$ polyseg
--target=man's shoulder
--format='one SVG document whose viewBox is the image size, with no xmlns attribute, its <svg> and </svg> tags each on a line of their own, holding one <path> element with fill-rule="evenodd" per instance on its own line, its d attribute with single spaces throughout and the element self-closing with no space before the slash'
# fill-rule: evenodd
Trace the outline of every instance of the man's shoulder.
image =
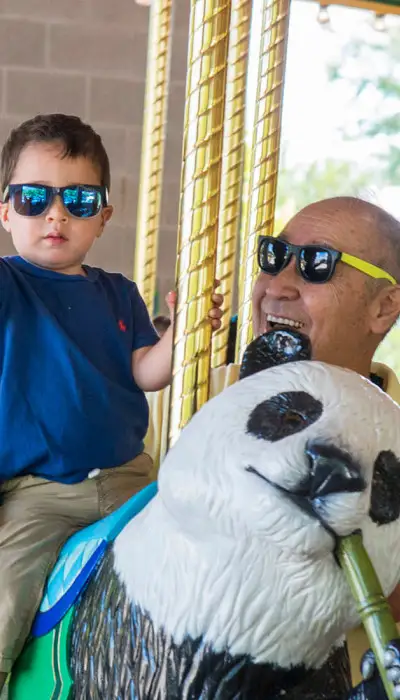
<svg viewBox="0 0 400 700">
<path fill-rule="evenodd" d="M 372 363 L 371 371 L 381 379 L 383 384 L 383 388 L 388 395 L 395 401 L 400 404 L 400 383 L 395 372 L 389 367 L 382 363 Z"/>
<path fill-rule="evenodd" d="M 211 389 L 210 393 L 213 397 L 218 394 L 226 388 L 238 380 L 239 376 L 240 365 L 236 364 L 219 367 L 211 371 Z M 389 367 L 382 363 L 372 363 L 371 372 L 380 379 L 384 390 L 393 400 L 400 404 L 400 383 L 395 372 Z"/>
</svg>

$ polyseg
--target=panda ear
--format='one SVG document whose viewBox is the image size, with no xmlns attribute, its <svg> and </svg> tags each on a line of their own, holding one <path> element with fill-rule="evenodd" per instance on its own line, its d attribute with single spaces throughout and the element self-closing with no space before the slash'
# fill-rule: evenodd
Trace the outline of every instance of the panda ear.
<svg viewBox="0 0 400 700">
<path fill-rule="evenodd" d="M 377 525 L 389 524 L 399 518 L 400 514 L 400 461 L 392 451 L 381 451 L 375 461 L 371 490 L 370 517 Z"/>
<path fill-rule="evenodd" d="M 244 353 L 240 369 L 240 380 L 265 369 L 290 362 L 311 359 L 311 344 L 309 338 L 298 331 L 293 329 L 278 329 L 267 332 L 253 340 L 247 348 Z"/>
</svg>

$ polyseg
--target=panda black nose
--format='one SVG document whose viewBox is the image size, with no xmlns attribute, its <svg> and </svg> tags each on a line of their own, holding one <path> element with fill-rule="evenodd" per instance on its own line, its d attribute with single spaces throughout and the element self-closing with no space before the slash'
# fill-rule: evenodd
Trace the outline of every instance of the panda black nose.
<svg viewBox="0 0 400 700">
<path fill-rule="evenodd" d="M 312 500 L 329 494 L 342 493 L 360 492 L 364 490 L 366 486 L 364 479 L 362 478 L 359 465 L 354 461 L 350 454 L 333 445 L 314 441 L 310 441 L 306 448 L 306 452 L 310 465 L 310 476 L 307 483 L 307 497 Z"/>
</svg>

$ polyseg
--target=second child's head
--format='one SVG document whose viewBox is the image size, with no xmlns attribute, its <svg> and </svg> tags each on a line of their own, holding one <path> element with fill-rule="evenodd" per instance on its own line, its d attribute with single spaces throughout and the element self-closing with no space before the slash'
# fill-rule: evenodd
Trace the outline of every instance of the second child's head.
<svg viewBox="0 0 400 700">
<path fill-rule="evenodd" d="M 3 227 L 11 234 L 15 248 L 22 257 L 38 266 L 68 274 L 80 274 L 82 270 L 81 264 L 94 242 L 101 234 L 105 224 L 112 216 L 112 207 L 107 203 L 110 186 L 110 169 L 108 157 L 99 135 L 88 125 L 83 123 L 78 117 L 59 114 L 38 116 L 25 122 L 12 131 L 2 149 L 0 170 L 1 186 L 1 219 Z"/>
</svg>

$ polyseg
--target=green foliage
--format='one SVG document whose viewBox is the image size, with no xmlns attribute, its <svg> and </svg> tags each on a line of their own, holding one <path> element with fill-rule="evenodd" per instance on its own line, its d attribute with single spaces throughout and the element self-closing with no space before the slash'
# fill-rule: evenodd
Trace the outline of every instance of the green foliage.
<svg viewBox="0 0 400 700">
<path fill-rule="evenodd" d="M 353 101 L 365 99 L 373 105 L 367 116 L 343 128 L 343 137 L 351 140 L 376 139 L 377 143 L 376 161 L 381 171 L 382 185 L 388 181 L 396 185 L 400 178 L 400 144 L 398 140 L 400 133 L 400 28 L 394 27 L 389 30 L 387 46 L 381 43 L 368 43 L 361 41 L 354 41 L 345 47 L 339 64 L 328 66 L 328 77 L 332 82 L 342 80 L 353 87 Z M 354 77 L 352 73 L 352 64 L 365 65 L 366 75 Z"/>
<path fill-rule="evenodd" d="M 277 207 L 277 217 L 287 218 L 303 207 L 318 200 L 343 194 L 356 196 L 371 183 L 371 173 L 366 167 L 361 171 L 357 164 L 347 161 L 341 161 L 330 159 L 320 162 L 314 162 L 302 168 L 291 169 L 286 166 L 284 157 L 279 172 Z"/>
<path fill-rule="evenodd" d="M 377 186 L 399 185 L 400 178 L 400 28 L 392 28 L 389 33 L 387 42 L 367 43 L 363 41 L 354 41 L 346 45 L 339 62 L 335 65 L 327 65 L 327 81 L 344 81 L 347 87 L 352 86 L 353 100 L 358 105 L 353 114 L 360 114 L 360 102 L 366 106 L 366 115 L 362 119 L 351 116 L 352 109 L 344 116 L 345 126 L 338 126 L 344 140 L 353 141 L 376 140 L 375 156 L 363 162 L 330 158 L 309 163 L 289 164 L 287 144 L 283 143 L 279 171 L 275 231 L 280 231 L 286 222 L 300 209 L 310 203 L 324 198 L 341 195 L 361 196 L 369 191 L 372 183 Z M 400 377 L 400 324 L 391 331 L 378 350 L 376 359 L 392 367 Z M 250 147 L 245 147 L 245 172 L 250 172 Z M 358 69 L 354 71 L 354 64 L 363 66 L 363 76 Z"/>
<path fill-rule="evenodd" d="M 344 51 L 339 65 L 329 67 L 329 77 L 332 81 L 343 80 L 352 85 L 354 94 L 353 99 L 357 100 L 366 96 L 373 97 L 376 106 L 364 119 L 359 119 L 351 129 L 343 129 L 344 137 L 353 140 L 366 138 L 379 140 L 379 148 L 376 155 L 376 162 L 379 170 L 382 184 L 398 185 L 400 178 L 400 89 L 400 27 L 390 29 L 387 46 L 377 43 L 372 44 L 356 41 L 348 45 Z M 400 379 L 400 327 L 398 323 L 383 341 L 376 354 L 376 360 L 385 363 L 395 370 Z M 351 79 L 351 63 L 355 61 L 366 66 L 366 76 Z M 384 146 L 381 137 L 386 137 Z"/>
<path fill-rule="evenodd" d="M 396 325 L 388 335 L 378 349 L 375 357 L 376 361 L 381 362 L 391 367 L 397 374 L 400 380 L 400 325 Z"/>
</svg>

